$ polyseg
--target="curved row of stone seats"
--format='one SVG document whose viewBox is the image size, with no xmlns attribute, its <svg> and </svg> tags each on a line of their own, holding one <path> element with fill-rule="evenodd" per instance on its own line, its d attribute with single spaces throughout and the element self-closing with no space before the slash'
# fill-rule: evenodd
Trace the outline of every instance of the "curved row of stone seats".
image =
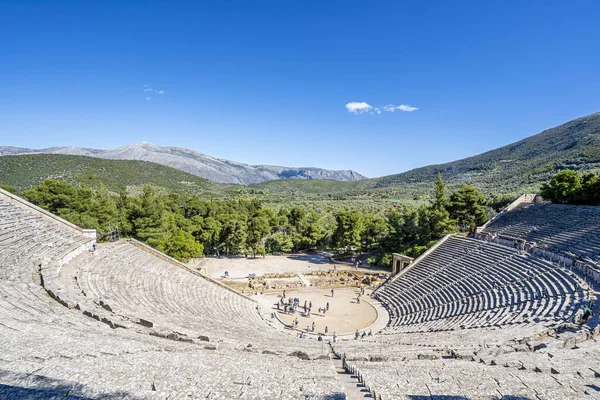
<svg viewBox="0 0 600 400">
<path fill-rule="evenodd" d="M 184 342 L 169 341 L 148 335 L 139 335 L 130 330 L 114 330 L 100 323 L 86 327 L 75 323 L 80 315 L 71 311 L 73 322 L 5 321 L 0 325 L 0 340 L 2 347 L 0 358 L 0 398 L 213 398 L 320 399 L 337 393 L 340 397 L 343 390 L 329 359 L 302 360 L 294 356 L 264 354 L 250 351 L 241 352 L 207 346 L 203 348 Z M 68 309 L 56 304 L 64 311 Z M 95 322 L 86 317 L 90 324 Z"/>
<path fill-rule="evenodd" d="M 455 236 L 450 236 L 437 247 L 380 289 L 377 293 L 378 298 L 389 307 L 391 318 L 389 325 L 405 332 L 466 328 L 517 323 L 531 319 L 546 318 L 565 320 L 570 319 L 582 300 L 588 297 L 586 288 L 575 274 L 546 261 L 528 254 L 520 254 L 517 250 L 491 243 Z"/>
<path fill-rule="evenodd" d="M 81 251 L 90 246 L 93 240 L 84 236 L 78 231 L 16 201 L 0 192 L 0 307 L 3 324 L 13 319 L 33 322 L 44 321 L 53 321 L 59 318 L 69 318 L 70 314 L 61 309 L 47 294 L 41 285 L 40 276 L 40 269 L 52 260 L 64 258 L 71 254 Z"/>
<path fill-rule="evenodd" d="M 530 204 L 518 207 L 501 215 L 485 227 L 482 233 L 533 243 L 538 247 L 547 249 L 558 254 L 600 262 L 600 207 L 590 206 L 581 206 L 554 204 Z"/>
<path fill-rule="evenodd" d="M 93 311 L 94 315 L 116 322 L 118 326 L 132 327 L 124 321 L 137 322 L 136 329 L 149 328 L 150 332 L 168 335 L 175 332 L 185 340 L 206 337 L 213 341 L 224 341 L 237 347 L 251 346 L 270 350 L 288 352 L 301 348 L 315 356 L 322 353 L 320 344 L 312 340 L 301 342 L 296 338 L 282 333 L 268 326 L 257 311 L 257 304 L 245 297 L 226 289 L 154 255 L 126 241 L 100 244 L 95 253 L 82 254 L 61 268 L 53 279 L 55 285 L 60 286 L 61 297 L 70 307 Z"/>
<path fill-rule="evenodd" d="M 63 256 L 68 253 L 87 245 L 91 246 L 93 239 L 84 237 L 81 233 L 67 226 L 58 223 L 34 211 L 27 210 L 21 205 L 13 203 L 0 195 L 0 266 L 0 279 L 11 280 L 31 281 L 31 274 L 37 272 L 41 263 L 45 260 Z"/>
<path fill-rule="evenodd" d="M 411 360 L 387 362 L 345 361 L 345 366 L 349 372 L 358 376 L 364 387 L 378 399 L 385 400 L 395 399 L 434 398 L 468 399 L 473 398 L 496 398 L 551 399 L 597 399 L 596 379 L 590 378 L 581 379 L 576 375 L 562 375 L 541 374 L 533 370 L 508 369 L 500 366 L 490 366 L 475 362 L 459 360 Z"/>
<path fill-rule="evenodd" d="M 580 379 L 596 379 L 597 385 L 600 381 L 600 348 L 596 338 L 589 338 L 584 335 L 576 336 L 567 336 L 559 335 L 557 338 L 549 337 L 530 343 L 531 351 L 508 352 L 496 353 L 482 349 L 473 356 L 474 361 L 488 365 L 498 365 L 508 368 L 523 370 L 532 370 L 537 372 L 559 376 L 574 376 Z M 600 385 L 596 390 L 598 396 L 600 396 Z"/>
</svg>

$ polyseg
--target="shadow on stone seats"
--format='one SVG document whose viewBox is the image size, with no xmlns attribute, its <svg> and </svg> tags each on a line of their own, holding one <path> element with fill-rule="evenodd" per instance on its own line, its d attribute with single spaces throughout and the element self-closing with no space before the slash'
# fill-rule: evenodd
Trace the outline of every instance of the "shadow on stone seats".
<svg viewBox="0 0 600 400">
<path fill-rule="evenodd" d="M 62 380 L 58 380 L 39 375 L 35 375 L 10 372 L 4 370 L 0 370 L 0 379 L 5 383 L 0 383 L 0 399 L 51 399 L 74 400 L 116 399 L 130 398 L 131 399 L 136 398 L 131 393 L 119 392 L 115 392 L 95 393 L 91 398 L 77 393 L 85 393 L 85 386 L 80 384 L 74 384 Z"/>
<path fill-rule="evenodd" d="M 43 399 L 56 398 L 74 400 L 92 400 L 88 397 L 69 394 L 73 388 L 69 386 L 40 387 L 32 388 L 0 384 L 0 398 L 5 399 Z"/>
<path fill-rule="evenodd" d="M 419 395 L 407 395 L 408 398 L 412 400 L 469 400 L 471 399 L 467 396 L 443 395 L 433 395 L 429 396 Z M 514 396 L 507 395 L 500 397 L 491 397 L 491 399 L 506 400 L 533 400 L 529 397 L 521 396 Z"/>
</svg>

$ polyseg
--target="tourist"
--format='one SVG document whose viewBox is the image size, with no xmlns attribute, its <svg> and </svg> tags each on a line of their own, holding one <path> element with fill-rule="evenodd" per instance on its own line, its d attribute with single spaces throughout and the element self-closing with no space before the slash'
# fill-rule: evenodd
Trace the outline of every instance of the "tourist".
<svg viewBox="0 0 600 400">
<path fill-rule="evenodd" d="M 334 295 L 334 290 L 332 287 L 331 292 L 331 296 L 333 299 Z"/>
<path fill-rule="evenodd" d="M 361 334 L 361 339 L 366 337 L 367 335 L 366 331 L 363 331 L 362 336 Z"/>
<path fill-rule="evenodd" d="M 285 288 L 283 291 L 282 298 L 286 298 L 286 293 Z"/>
<path fill-rule="evenodd" d="M 315 323 L 313 320 L 312 325 L 311 331 L 314 332 L 315 330 Z"/>
<path fill-rule="evenodd" d="M 326 310 L 329 311 L 330 305 L 328 301 L 326 304 Z"/>
<path fill-rule="evenodd" d="M 370 328 L 368 335 L 368 336 L 372 336 L 372 331 Z"/>
<path fill-rule="evenodd" d="M 318 336 L 318 341 L 320 341 L 318 342 L 323 341 L 322 335 L 320 333 Z"/>
<path fill-rule="evenodd" d="M 336 332 L 334 332 L 333 335 L 333 342 L 337 342 L 338 338 Z"/>
<path fill-rule="evenodd" d="M 360 334 L 358 330 L 356 330 L 355 335 L 355 340 L 357 340 L 360 336 Z"/>
<path fill-rule="evenodd" d="M 586 323 L 590 316 L 594 315 L 592 311 L 587 305 L 583 307 L 583 313 L 581 319 L 581 323 Z"/>
<path fill-rule="evenodd" d="M 305 299 L 304 304 L 304 312 L 306 312 L 307 308 L 307 302 Z"/>
<path fill-rule="evenodd" d="M 327 333 L 328 335 L 328 326 L 326 326 L 324 331 L 326 335 Z"/>
</svg>

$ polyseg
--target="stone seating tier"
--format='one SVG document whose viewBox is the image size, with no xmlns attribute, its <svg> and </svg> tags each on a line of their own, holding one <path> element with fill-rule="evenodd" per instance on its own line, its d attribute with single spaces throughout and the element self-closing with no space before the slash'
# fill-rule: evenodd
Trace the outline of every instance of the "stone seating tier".
<svg viewBox="0 0 600 400">
<path fill-rule="evenodd" d="M 379 290 L 376 295 L 388 306 L 392 317 L 389 326 L 400 332 L 410 332 L 459 329 L 519 323 L 539 319 L 569 320 L 588 296 L 587 288 L 575 274 L 549 262 L 504 246 L 456 236 L 451 236 L 432 251 Z"/>
<path fill-rule="evenodd" d="M 525 241 L 559 254 L 600 262 L 600 233 L 598 229 L 600 225 L 600 207 L 553 204 L 528 204 L 516 208 L 504 214 L 485 227 L 482 233 L 521 241 Z"/>
</svg>

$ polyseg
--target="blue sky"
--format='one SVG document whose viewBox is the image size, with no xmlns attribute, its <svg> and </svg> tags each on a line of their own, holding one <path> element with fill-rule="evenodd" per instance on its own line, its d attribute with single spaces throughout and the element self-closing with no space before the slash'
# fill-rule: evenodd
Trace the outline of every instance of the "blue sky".
<svg viewBox="0 0 600 400">
<path fill-rule="evenodd" d="M 352 169 L 370 177 L 397 173 L 423 165 L 454 160 L 507 144 L 577 117 L 600 111 L 600 2 L 596 1 L 297 1 L 142 1 L 5 1 L 0 2 L 0 144 L 36 148 L 60 145 L 106 148 L 141 142 L 189 147 L 214 156 L 248 163 Z M 387 105 L 401 106 L 409 111 L 384 111 Z"/>
</svg>

